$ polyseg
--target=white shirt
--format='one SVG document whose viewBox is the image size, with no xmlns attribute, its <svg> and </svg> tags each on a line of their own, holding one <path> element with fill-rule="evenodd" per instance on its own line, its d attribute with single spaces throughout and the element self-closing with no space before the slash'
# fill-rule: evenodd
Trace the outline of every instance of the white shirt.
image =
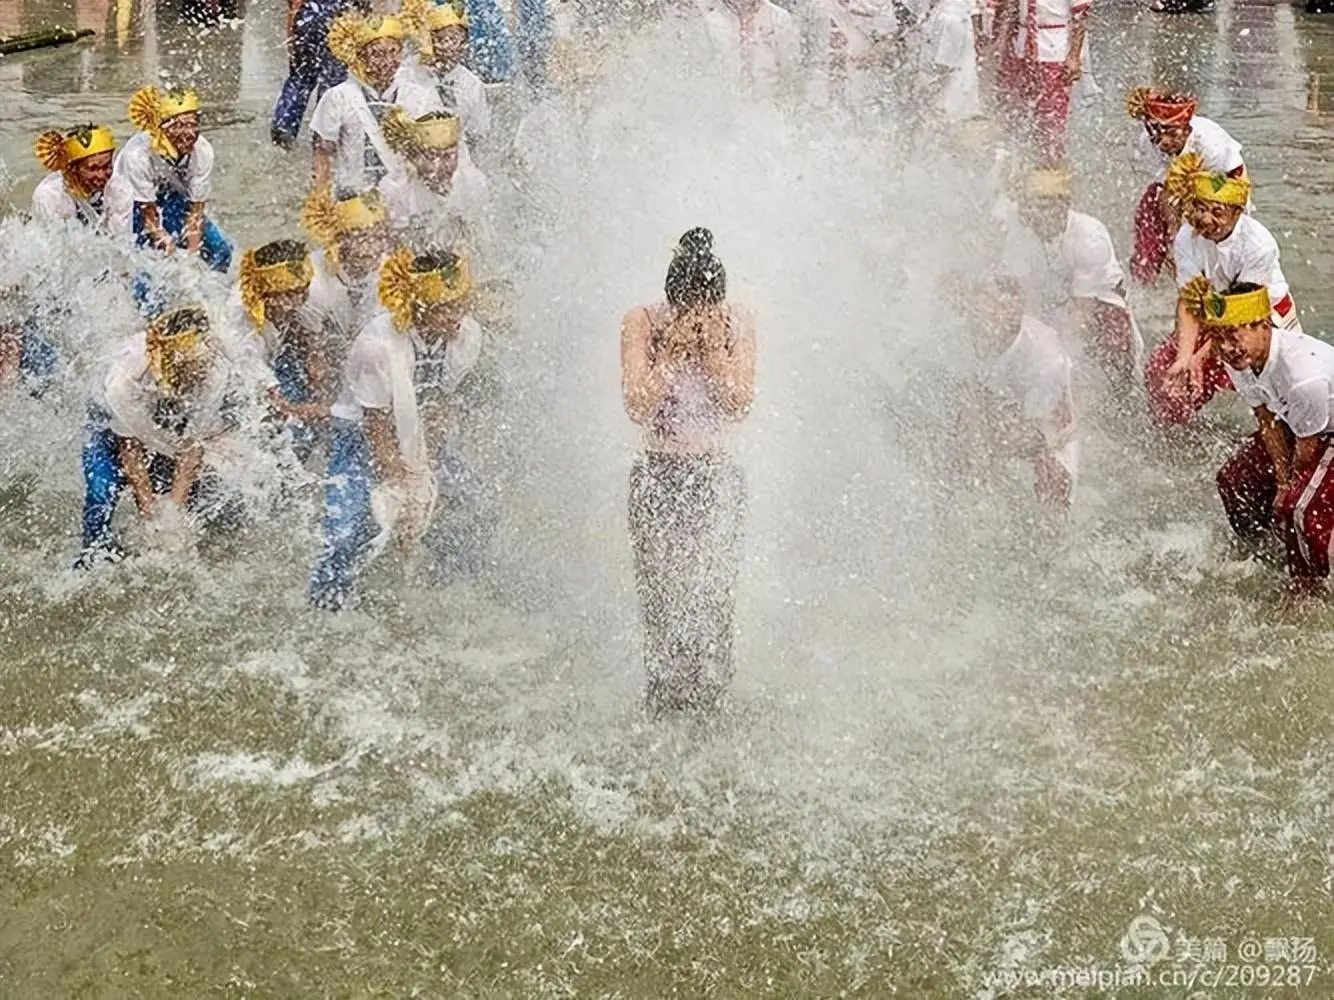
<svg viewBox="0 0 1334 1000">
<path fill-rule="evenodd" d="M 99 196 L 90 200 L 76 200 L 65 185 L 63 174 L 55 171 L 43 179 L 34 191 L 32 199 L 32 216 L 39 222 L 61 222 L 78 218 L 97 232 L 113 236 L 129 234 L 132 230 L 133 194 L 127 181 L 122 177 L 112 176 Z"/>
<path fill-rule="evenodd" d="M 1275 328 L 1272 332 L 1268 359 L 1258 376 L 1249 369 L 1229 372 L 1238 393 L 1251 408 L 1265 406 L 1298 437 L 1309 437 L 1330 431 L 1331 408 L 1334 403 L 1334 346 L 1304 334 Z"/>
<path fill-rule="evenodd" d="M 946 122 L 958 122 L 981 114 L 980 88 L 972 18 L 975 11 L 973 0 L 937 0 L 923 28 L 923 81 L 933 95 L 933 105 Z M 946 77 L 942 85 L 939 80 L 942 73 Z"/>
<path fill-rule="evenodd" d="M 1191 131 L 1180 154 L 1195 153 L 1201 156 L 1205 168 L 1208 172 L 1227 174 L 1244 167 L 1241 144 L 1220 126 L 1210 119 L 1196 115 L 1191 118 Z M 1174 157 L 1164 152 L 1152 142 L 1145 129 L 1138 131 L 1138 152 L 1143 161 L 1152 165 L 1156 181 L 1165 180 L 1167 170 Z"/>
<path fill-rule="evenodd" d="M 422 433 L 419 393 L 449 393 L 475 364 L 480 353 L 482 338 L 481 327 L 470 317 L 463 318 L 458 335 L 447 344 L 430 348 L 411 331 L 399 332 L 387 312 L 372 319 L 355 338 L 344 368 L 341 392 L 331 410 L 333 417 L 361 424 L 365 409 L 392 411 L 400 454 L 406 463 L 420 470 L 427 466 L 427 452 Z"/>
<path fill-rule="evenodd" d="M 390 169 L 401 166 L 401 159 L 390 151 L 385 143 L 373 110 L 386 112 L 390 106 L 399 105 L 412 119 L 443 109 L 435 92 L 397 76 L 383 94 L 375 94 L 367 85 L 352 77 L 323 93 L 311 119 L 312 130 L 318 138 L 336 145 L 333 181 L 337 193 L 358 194 L 376 185 Z"/>
<path fill-rule="evenodd" d="M 478 75 L 460 63 L 443 74 L 421 63 L 418 58 L 405 59 L 396 77 L 396 81 L 409 83 L 434 92 L 444 110 L 455 115 L 460 119 L 465 137 L 471 142 L 481 141 L 490 130 L 491 115 L 484 83 Z"/>
<path fill-rule="evenodd" d="M 410 167 L 392 172 L 378 185 L 393 224 L 400 232 L 420 234 L 452 248 L 457 240 L 459 221 L 471 227 L 480 225 L 486 208 L 488 189 L 485 177 L 470 161 L 466 165 L 460 157 L 448 194 L 441 196 L 426 186 Z"/>
<path fill-rule="evenodd" d="M 1088 0 L 1019 0 L 1019 23 L 1014 45 L 1014 54 L 1022 58 L 1027 58 L 1030 22 L 1036 26 L 1036 52 L 1038 62 L 1063 62 L 1069 54 L 1071 26 L 1076 16 L 1087 12 L 1092 4 Z"/>
<path fill-rule="evenodd" d="M 350 345 L 353 339 L 374 314 L 382 309 L 377 294 L 378 266 L 374 267 L 359 281 L 355 281 L 341 271 L 333 271 L 325 251 L 321 249 L 312 254 L 313 275 L 307 302 L 302 311 L 302 321 L 309 329 L 321 332 L 329 338 L 328 343 L 340 353 Z"/>
<path fill-rule="evenodd" d="M 1203 274 L 1215 290 L 1225 292 L 1232 284 L 1240 282 L 1261 284 L 1267 288 L 1271 303 L 1277 307 L 1289 296 L 1289 287 L 1280 265 L 1278 244 L 1270 232 L 1251 215 L 1241 215 L 1232 233 L 1225 239 L 1216 243 L 1201 237 L 1189 223 L 1182 226 L 1174 240 L 1173 250 L 1176 266 L 1178 286 L 1184 288 L 1194 276 Z"/>
<path fill-rule="evenodd" d="M 1075 437 L 1075 414 L 1071 387 L 1072 363 L 1055 330 L 1031 316 L 1022 318 L 1019 334 L 1010 346 L 990 367 L 985 380 L 990 389 L 1018 404 L 1021 416 L 1037 424 L 1049 449 L 1074 479 L 1077 462 L 1077 443 Z"/>
<path fill-rule="evenodd" d="M 201 441 L 218 435 L 226 429 L 221 413 L 227 386 L 227 369 L 224 363 L 214 363 L 202 387 L 178 403 L 163 392 L 149 370 L 145 334 L 139 334 L 127 341 L 112 361 L 103 382 L 102 402 L 110 416 L 110 428 L 116 435 L 137 440 L 152 452 L 174 457 L 187 440 Z M 158 418 L 164 416 L 164 409 L 177 408 L 177 416 L 182 416 L 187 420 L 183 429 L 166 426 Z"/>
<path fill-rule="evenodd" d="M 793 80 L 798 72 L 801 53 L 800 32 L 791 14 L 768 0 L 760 0 L 759 8 L 749 23 L 747 35 L 743 38 L 740 21 L 734 13 L 720 2 L 704 11 L 703 16 L 707 31 L 717 50 L 725 72 L 753 97 L 771 99 L 779 96 L 786 82 Z"/>
<path fill-rule="evenodd" d="M 179 163 L 173 164 L 153 151 L 147 133 L 139 132 L 129 140 L 116 157 L 113 169 L 113 177 L 121 177 L 127 184 L 135 203 L 156 203 L 160 188 L 170 188 L 183 194 L 192 202 L 206 202 L 211 196 L 211 180 L 214 163 L 214 152 L 208 140 L 202 136 L 198 137 L 192 153 Z"/>
</svg>

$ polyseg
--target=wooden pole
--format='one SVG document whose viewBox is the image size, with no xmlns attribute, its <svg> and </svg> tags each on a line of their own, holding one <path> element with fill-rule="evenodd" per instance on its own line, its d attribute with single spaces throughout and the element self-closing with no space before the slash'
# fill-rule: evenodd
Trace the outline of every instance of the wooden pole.
<svg viewBox="0 0 1334 1000">
<path fill-rule="evenodd" d="M 0 55 L 8 55 L 43 48 L 67 44 L 95 34 L 92 29 L 77 29 L 57 28 L 44 31 L 14 36 L 0 36 Z"/>
</svg>

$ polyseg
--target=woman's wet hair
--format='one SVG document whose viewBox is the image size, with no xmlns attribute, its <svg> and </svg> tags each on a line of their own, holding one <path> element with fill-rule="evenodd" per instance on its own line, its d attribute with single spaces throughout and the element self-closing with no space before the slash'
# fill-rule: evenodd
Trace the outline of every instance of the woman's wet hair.
<svg viewBox="0 0 1334 1000">
<path fill-rule="evenodd" d="M 682 309 L 704 304 L 719 304 L 726 297 L 726 274 L 722 262 L 712 253 L 713 235 L 708 229 L 700 227 L 689 230 L 681 237 L 666 274 L 665 291 L 667 302 L 673 307 Z"/>
<path fill-rule="evenodd" d="M 303 260 L 309 255 L 308 247 L 304 242 L 287 239 L 282 239 L 271 242 L 260 247 L 255 250 L 255 263 L 259 266 L 264 267 L 280 263 Z"/>
</svg>

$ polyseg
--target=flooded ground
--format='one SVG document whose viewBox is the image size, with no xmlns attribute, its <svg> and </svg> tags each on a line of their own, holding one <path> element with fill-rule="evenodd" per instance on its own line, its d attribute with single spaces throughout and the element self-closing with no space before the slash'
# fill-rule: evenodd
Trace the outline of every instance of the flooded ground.
<svg viewBox="0 0 1334 1000">
<path fill-rule="evenodd" d="M 1188 440 L 1158 441 L 1135 419 L 1091 418 L 1078 517 L 1064 532 L 1029 524 L 1014 483 L 927 503 L 930 469 L 903 467 L 878 396 L 936 350 L 929 314 L 894 297 L 924 256 L 946 262 L 955 238 L 920 207 L 952 196 L 927 161 L 894 168 L 835 134 L 823 139 L 703 112 L 690 157 L 677 157 L 689 83 L 661 98 L 632 80 L 586 123 L 571 215 L 550 226 L 517 286 L 517 332 L 499 346 L 506 565 L 485 585 L 416 589 L 374 572 L 363 607 L 334 619 L 305 609 L 302 584 L 316 543 L 314 520 L 299 514 L 188 559 L 155 555 L 86 580 L 69 573 L 78 508 L 79 416 L 21 397 L 3 402 L 0 444 L 0 997 L 1191 997 L 1334 997 L 1334 611 L 1284 612 L 1275 568 L 1234 556 L 1211 476 L 1245 419 L 1221 404 Z M 731 275 L 761 313 L 760 404 L 740 443 L 752 496 L 735 699 L 721 720 L 643 722 L 634 607 L 622 516 L 633 438 L 618 410 L 615 318 L 654 290 L 675 234 L 702 220 L 716 228 Z M 1129 4 L 1100 8 L 1094 30 L 1100 101 L 1081 108 L 1074 147 L 1082 202 L 1110 224 L 1124 256 L 1140 176 L 1129 173 L 1124 90 L 1152 78 L 1191 87 L 1245 145 L 1261 216 L 1276 233 L 1308 333 L 1334 325 L 1334 266 L 1322 252 L 1330 237 L 1333 119 L 1306 113 L 1308 78 L 1334 59 L 1334 25 L 1286 6 L 1221 4 L 1217 14 L 1163 20 Z M 200 86 L 218 159 L 216 218 L 241 244 L 292 230 L 308 164 L 267 145 L 267 114 L 284 69 L 278 4 L 250 0 L 246 20 L 197 35 L 163 4 L 0 2 L 0 33 L 77 23 L 103 33 L 92 43 L 0 61 L 0 200 L 22 206 L 39 176 L 28 147 L 38 129 L 92 117 L 124 125 L 127 96 L 161 72 Z M 1170 294 L 1156 289 L 1137 302 L 1149 339 L 1161 337 Z"/>
</svg>

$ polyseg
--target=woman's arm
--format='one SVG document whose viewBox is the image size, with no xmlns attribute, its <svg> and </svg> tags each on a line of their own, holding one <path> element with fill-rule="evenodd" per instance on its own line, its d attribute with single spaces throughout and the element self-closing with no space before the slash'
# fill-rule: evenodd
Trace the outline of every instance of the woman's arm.
<svg viewBox="0 0 1334 1000">
<path fill-rule="evenodd" d="M 631 420 L 639 425 L 647 422 L 658 408 L 669 387 L 672 372 L 670 363 L 661 359 L 656 362 L 650 360 L 651 324 L 647 309 L 637 307 L 624 317 L 621 332 L 621 374 L 624 406 Z"/>
<path fill-rule="evenodd" d="M 755 333 L 753 317 L 744 309 L 730 308 L 728 318 L 731 342 L 724 341 L 703 352 L 702 361 L 714 389 L 717 401 L 730 418 L 739 419 L 747 414 L 754 398 L 755 362 Z"/>
</svg>

